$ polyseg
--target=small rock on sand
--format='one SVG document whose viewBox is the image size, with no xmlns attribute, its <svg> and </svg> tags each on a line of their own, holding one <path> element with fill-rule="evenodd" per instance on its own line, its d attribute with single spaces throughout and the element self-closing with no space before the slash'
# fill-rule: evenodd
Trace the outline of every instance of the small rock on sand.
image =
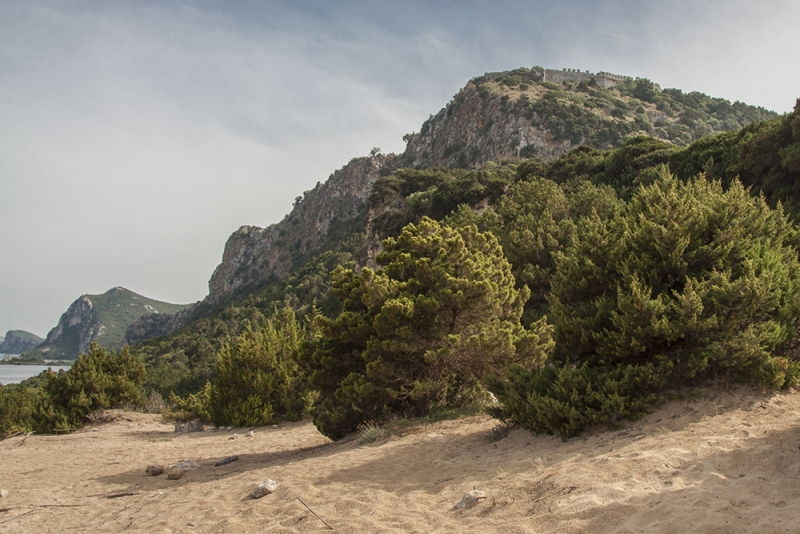
<svg viewBox="0 0 800 534">
<path fill-rule="evenodd" d="M 6 498 L 8 495 L 8 491 L 4 489 L 0 489 L 0 498 Z"/>
<path fill-rule="evenodd" d="M 157 476 L 163 474 L 166 468 L 162 465 L 148 465 L 145 470 L 146 474 L 150 475 L 151 476 Z"/>
<path fill-rule="evenodd" d="M 182 469 L 183 471 L 187 471 L 196 469 L 200 469 L 200 465 L 190 459 L 186 459 L 177 463 L 172 466 L 173 469 Z"/>
<path fill-rule="evenodd" d="M 227 439 L 231 440 L 235 440 L 239 438 L 238 434 L 234 434 Z"/>
<path fill-rule="evenodd" d="M 273 493 L 279 484 L 275 480 L 267 479 L 256 487 L 251 493 L 251 495 L 254 499 L 258 499 L 269 494 Z"/>
<path fill-rule="evenodd" d="M 227 457 L 222 459 L 215 463 L 215 466 L 221 466 L 236 461 L 240 460 L 239 459 L 238 455 L 234 455 L 234 456 Z"/>
<path fill-rule="evenodd" d="M 456 504 L 453 510 L 462 510 L 471 508 L 483 499 L 487 497 L 484 491 L 478 490 L 472 490 L 464 495 L 460 501 Z"/>
<path fill-rule="evenodd" d="M 252 431 L 249 431 L 246 435 L 246 437 L 254 437 L 254 431 L 250 430 Z"/>
<path fill-rule="evenodd" d="M 175 423 L 174 428 L 174 433 L 180 433 L 201 432 L 205 429 L 202 424 L 199 420 L 194 420 L 184 423 Z"/>
<path fill-rule="evenodd" d="M 167 474 L 168 479 L 173 480 L 177 480 L 183 478 L 186 472 L 186 471 L 182 470 L 184 469 L 172 467 Z"/>
</svg>

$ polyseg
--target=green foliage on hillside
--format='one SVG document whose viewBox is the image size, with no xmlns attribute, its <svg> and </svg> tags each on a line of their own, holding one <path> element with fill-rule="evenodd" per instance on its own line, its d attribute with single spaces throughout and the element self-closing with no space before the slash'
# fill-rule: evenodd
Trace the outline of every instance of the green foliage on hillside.
<svg viewBox="0 0 800 534">
<path fill-rule="evenodd" d="M 712 134 L 736 130 L 752 122 L 774 119 L 778 115 L 763 108 L 711 97 L 699 92 L 684 93 L 678 89 L 661 90 L 648 79 L 628 80 L 610 88 L 599 87 L 593 80 L 577 83 L 566 82 L 557 84 L 542 81 L 541 73 L 535 69 L 524 72 L 518 69 L 512 73 L 495 73 L 476 78 L 472 82 L 482 99 L 501 99 L 504 110 L 527 118 L 552 135 L 556 141 L 568 141 L 574 146 L 583 145 L 600 149 L 616 148 L 629 137 L 646 135 L 668 141 L 676 145 L 684 146 Z M 464 98 L 456 96 L 450 106 L 458 106 Z M 531 155 L 526 153 L 524 148 L 522 156 Z"/>
<path fill-rule="evenodd" d="M 793 112 L 777 120 L 752 124 L 740 130 L 701 140 L 681 152 L 677 152 L 670 157 L 670 168 L 681 178 L 686 179 L 703 171 L 708 177 L 721 180 L 726 186 L 737 177 L 755 193 L 763 193 L 772 206 L 780 202 L 784 205 L 785 210 L 797 220 L 800 209 L 800 126 L 800 99 L 798 99 Z"/>
<path fill-rule="evenodd" d="M 308 261 L 301 267 L 285 278 L 268 283 L 255 293 L 244 296 L 213 311 L 206 316 L 195 321 L 174 335 L 149 340 L 131 347 L 131 351 L 145 362 L 148 371 L 144 388 L 157 391 L 167 398 L 171 392 L 181 397 L 197 392 L 215 376 L 216 359 L 223 342 L 236 337 L 247 327 L 257 330 L 265 326 L 275 307 L 290 307 L 301 317 L 308 315 L 315 303 L 320 312 L 329 316 L 336 315 L 342 306 L 330 290 L 330 272 L 338 266 L 353 266 L 352 251 L 327 251 Z"/>
<path fill-rule="evenodd" d="M 533 365 L 542 360 L 550 346 L 548 329 L 544 322 L 535 324 L 532 331 L 524 329 L 519 322 L 528 291 L 515 289 L 513 276 L 496 238 L 471 226 L 454 229 L 424 217 L 418 225 L 407 225 L 397 239 L 388 238 L 376 261 L 383 267 L 376 271 L 366 268 L 358 272 L 340 267 L 332 275 L 334 292 L 343 302 L 344 309 L 336 319 L 317 317 L 316 333 L 307 350 L 304 365 L 310 369 L 310 383 L 321 395 L 313 411 L 315 425 L 326 436 L 337 438 L 354 431 L 360 423 L 399 414 L 410 416 L 424 415 L 433 407 L 456 404 L 468 400 L 485 372 L 498 371 L 511 361 Z"/>
</svg>

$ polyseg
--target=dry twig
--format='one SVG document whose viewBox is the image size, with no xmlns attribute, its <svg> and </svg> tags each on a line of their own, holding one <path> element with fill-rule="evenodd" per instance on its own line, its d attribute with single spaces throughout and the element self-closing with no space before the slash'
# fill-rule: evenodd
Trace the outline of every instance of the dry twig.
<svg viewBox="0 0 800 534">
<path fill-rule="evenodd" d="M 298 496 L 298 501 L 299 501 L 318 519 L 327 527 L 331 530 L 335 530 L 317 514 L 304 502 Z"/>
</svg>

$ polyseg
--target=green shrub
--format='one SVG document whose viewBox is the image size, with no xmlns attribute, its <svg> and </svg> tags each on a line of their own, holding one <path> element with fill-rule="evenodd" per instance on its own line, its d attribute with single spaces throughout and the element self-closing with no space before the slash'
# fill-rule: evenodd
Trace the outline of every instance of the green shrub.
<svg viewBox="0 0 800 534">
<path fill-rule="evenodd" d="M 211 413 L 211 392 L 212 386 L 211 382 L 207 382 L 200 391 L 188 395 L 184 399 L 171 392 L 169 398 L 169 402 L 173 409 L 165 411 L 164 415 L 168 418 L 180 421 L 186 421 L 194 419 L 199 419 L 209 422 L 212 420 Z"/>
<path fill-rule="evenodd" d="M 145 401 L 140 388 L 146 374 L 143 363 L 131 355 L 127 347 L 118 354 L 107 351 L 93 341 L 88 353 L 80 355 L 68 371 L 48 372 L 32 415 L 34 430 L 40 433 L 46 433 L 56 429 L 70 429 L 82 426 L 86 416 L 92 412 L 99 409 L 140 407 Z"/>
<path fill-rule="evenodd" d="M 290 307 L 276 312 L 261 330 L 246 329 L 234 342 L 224 343 L 218 354 L 217 363 L 217 373 L 210 389 L 210 416 L 213 423 L 240 426 L 262 426 L 278 420 L 296 420 L 302 418 L 307 403 L 308 391 L 299 375 L 296 357 L 305 332 Z"/>
<path fill-rule="evenodd" d="M 0 439 L 4 439 L 9 436 L 18 432 L 28 431 L 31 427 L 31 414 L 33 407 L 35 397 L 28 392 L 26 387 L 22 386 L 11 387 L 0 385 Z"/>
<path fill-rule="evenodd" d="M 502 420 L 513 420 L 533 432 L 557 435 L 566 438 L 578 435 L 588 426 L 598 424 L 614 426 L 624 419 L 632 419 L 642 415 L 647 404 L 655 400 L 652 390 L 662 385 L 652 365 L 603 368 L 594 368 L 585 363 L 578 368 L 568 362 L 561 366 L 551 364 L 531 369 L 512 364 L 503 379 L 493 376 L 487 378 L 487 386 L 502 403 L 487 410 L 492 415 Z"/>
<path fill-rule="evenodd" d="M 295 312 L 287 307 L 279 311 L 275 310 L 262 328 L 254 329 L 248 326 L 238 337 L 223 342 L 217 356 L 215 377 L 198 392 L 182 399 L 173 393 L 169 398 L 175 409 L 169 416 L 181 420 L 199 418 L 220 425 L 249 426 L 263 426 L 278 420 L 298 420 L 307 413 L 312 396 L 298 370 L 297 354 L 307 330 L 297 321 Z"/>
<path fill-rule="evenodd" d="M 314 423 L 323 434 L 335 439 L 352 432 L 364 421 L 380 421 L 390 415 L 421 416 L 437 406 L 458 404 L 469 401 L 483 373 L 501 371 L 509 362 L 520 362 L 530 366 L 542 360 L 550 346 L 550 329 L 543 320 L 535 324 L 532 331 L 523 329 L 519 322 L 528 289 L 516 290 L 510 268 L 493 234 L 479 232 L 475 226 L 449 228 L 425 217 L 418 225 L 407 225 L 398 238 L 384 240 L 384 251 L 377 256 L 380 271 L 337 269 L 332 275 L 333 290 L 343 302 L 343 312 L 334 320 L 318 317 L 316 334 L 304 355 L 312 386 L 320 392 L 320 400 L 314 408 Z"/>
<path fill-rule="evenodd" d="M 512 368 L 506 378 L 491 378 L 489 388 L 504 405 L 495 414 L 516 420 L 531 430 L 571 436 L 593 423 L 613 424 L 622 418 L 635 417 L 665 385 L 689 384 L 718 377 L 781 389 L 794 385 L 800 376 L 800 366 L 793 342 L 797 335 L 795 323 L 800 310 L 800 264 L 797 257 L 797 231 L 779 209 L 770 209 L 763 198 L 753 198 L 737 180 L 725 191 L 720 183 L 699 178 L 684 183 L 662 170 L 658 181 L 637 191 L 625 209 L 604 220 L 597 215 L 579 220 L 574 242 L 559 258 L 551 281 L 550 310 L 555 330 L 556 350 L 547 365 L 538 369 Z"/>
</svg>

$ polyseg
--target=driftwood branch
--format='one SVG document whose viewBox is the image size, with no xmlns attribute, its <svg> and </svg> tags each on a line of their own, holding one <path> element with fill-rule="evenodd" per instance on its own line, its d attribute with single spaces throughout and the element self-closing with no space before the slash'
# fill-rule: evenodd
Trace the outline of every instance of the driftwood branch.
<svg viewBox="0 0 800 534">
<path fill-rule="evenodd" d="M 298 496 L 298 501 L 302 504 L 318 519 L 330 530 L 335 530 L 317 514 L 304 502 Z"/>
</svg>

